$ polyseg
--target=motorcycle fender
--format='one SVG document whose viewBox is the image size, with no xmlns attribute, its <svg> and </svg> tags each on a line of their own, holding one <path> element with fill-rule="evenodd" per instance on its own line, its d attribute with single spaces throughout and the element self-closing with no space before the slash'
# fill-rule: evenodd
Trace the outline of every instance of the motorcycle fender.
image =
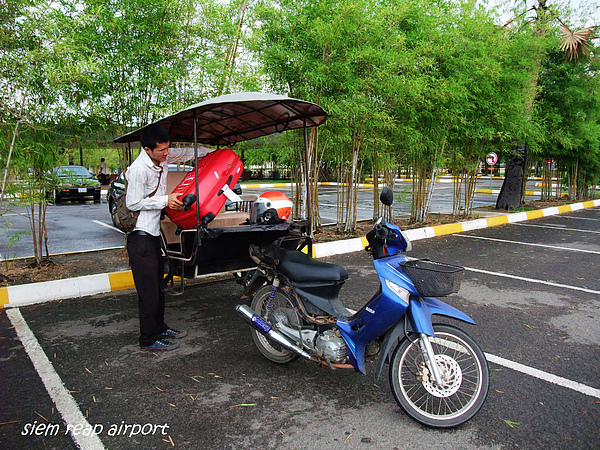
<svg viewBox="0 0 600 450">
<path fill-rule="evenodd" d="M 377 363 L 376 371 L 375 376 L 375 380 L 379 380 L 385 363 L 387 359 L 388 354 L 392 351 L 392 349 L 397 343 L 400 338 L 404 337 L 405 333 L 405 323 L 404 319 L 400 319 L 386 334 L 380 351 L 380 356 Z"/>
<path fill-rule="evenodd" d="M 406 329 L 404 318 L 398 321 L 385 335 L 375 373 L 375 379 L 379 380 L 385 363 L 389 355 L 397 343 L 404 337 L 407 332 L 413 332 L 424 333 L 431 336 L 434 335 L 431 317 L 434 313 L 466 322 L 472 324 L 476 324 L 470 317 L 459 310 L 435 298 L 429 297 L 411 297 L 410 307 L 408 312 L 410 320 L 409 329 Z"/>
<path fill-rule="evenodd" d="M 431 319 L 431 316 L 435 314 L 457 319 L 474 325 L 476 323 L 469 316 L 457 309 L 433 297 L 421 297 L 411 296 L 410 304 L 407 313 L 414 331 L 418 333 L 423 333 L 430 336 L 434 336 L 434 332 Z"/>
<path fill-rule="evenodd" d="M 267 281 L 266 277 L 258 270 L 254 269 L 254 270 L 247 274 L 246 278 L 243 283 L 245 288 L 240 300 L 245 301 L 250 301 L 254 295 L 255 291 Z"/>
</svg>

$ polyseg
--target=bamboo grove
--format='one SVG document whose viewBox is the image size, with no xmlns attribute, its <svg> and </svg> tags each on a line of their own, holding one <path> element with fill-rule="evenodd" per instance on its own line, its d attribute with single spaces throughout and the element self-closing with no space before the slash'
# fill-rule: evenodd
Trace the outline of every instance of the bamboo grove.
<svg viewBox="0 0 600 450">
<path fill-rule="evenodd" d="M 10 173 L 30 170 L 41 174 L 61 161 L 67 149 L 88 149 L 106 145 L 116 136 L 208 98 L 237 91 L 262 91 L 279 93 L 321 104 L 331 115 L 326 124 L 311 134 L 311 167 L 302 167 L 300 138 L 293 133 L 239 145 L 247 164 L 271 163 L 286 169 L 298 179 L 308 169 L 312 181 L 338 181 L 338 229 L 349 232 L 356 228 L 357 185 L 371 177 L 377 188 L 404 174 L 413 178 L 411 220 L 425 221 L 436 178 L 445 171 L 455 176 L 454 212 L 457 217 L 470 215 L 476 177 L 488 152 L 496 151 L 507 164 L 518 148 L 526 148 L 525 175 L 535 172 L 546 177 L 544 197 L 568 194 L 572 199 L 592 195 L 600 175 L 600 129 L 599 64 L 594 23 L 580 13 L 540 0 L 529 9 L 524 2 L 511 2 L 512 10 L 505 16 L 475 1 L 391 0 L 110 0 L 9 0 L 0 13 L 0 162 L 4 170 L 11 152 Z M 44 206 L 39 195 L 30 198 L 43 211 Z"/>
</svg>

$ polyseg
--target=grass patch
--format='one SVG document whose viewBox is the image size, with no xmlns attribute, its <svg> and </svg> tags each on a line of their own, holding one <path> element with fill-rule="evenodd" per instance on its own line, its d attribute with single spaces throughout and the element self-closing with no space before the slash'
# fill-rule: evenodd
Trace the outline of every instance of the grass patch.
<svg viewBox="0 0 600 450">
<path fill-rule="evenodd" d="M 538 209 L 530 206 L 520 206 L 522 207 L 512 208 L 507 212 L 512 213 L 514 213 L 532 211 Z"/>
</svg>

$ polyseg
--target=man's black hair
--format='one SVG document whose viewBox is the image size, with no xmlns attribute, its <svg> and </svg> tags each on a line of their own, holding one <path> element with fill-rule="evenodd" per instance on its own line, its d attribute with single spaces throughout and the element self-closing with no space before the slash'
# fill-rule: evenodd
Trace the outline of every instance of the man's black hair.
<svg viewBox="0 0 600 450">
<path fill-rule="evenodd" d="M 140 138 L 142 149 L 147 147 L 151 150 L 155 149 L 158 143 L 162 143 L 169 142 L 170 138 L 169 133 L 165 130 L 163 126 L 159 124 L 151 124 L 144 128 L 141 132 L 141 138 Z"/>
</svg>

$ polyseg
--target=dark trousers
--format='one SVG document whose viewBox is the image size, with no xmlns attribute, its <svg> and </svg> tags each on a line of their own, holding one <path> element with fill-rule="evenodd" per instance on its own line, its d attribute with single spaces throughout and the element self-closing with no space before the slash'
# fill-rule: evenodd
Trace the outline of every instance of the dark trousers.
<svg viewBox="0 0 600 450">
<path fill-rule="evenodd" d="M 164 321 L 165 299 L 162 291 L 163 267 L 160 248 L 160 238 L 146 234 L 142 235 L 135 232 L 127 236 L 127 245 L 130 264 L 138 297 L 140 329 L 139 342 L 141 346 L 152 345 L 168 327 Z"/>
</svg>

